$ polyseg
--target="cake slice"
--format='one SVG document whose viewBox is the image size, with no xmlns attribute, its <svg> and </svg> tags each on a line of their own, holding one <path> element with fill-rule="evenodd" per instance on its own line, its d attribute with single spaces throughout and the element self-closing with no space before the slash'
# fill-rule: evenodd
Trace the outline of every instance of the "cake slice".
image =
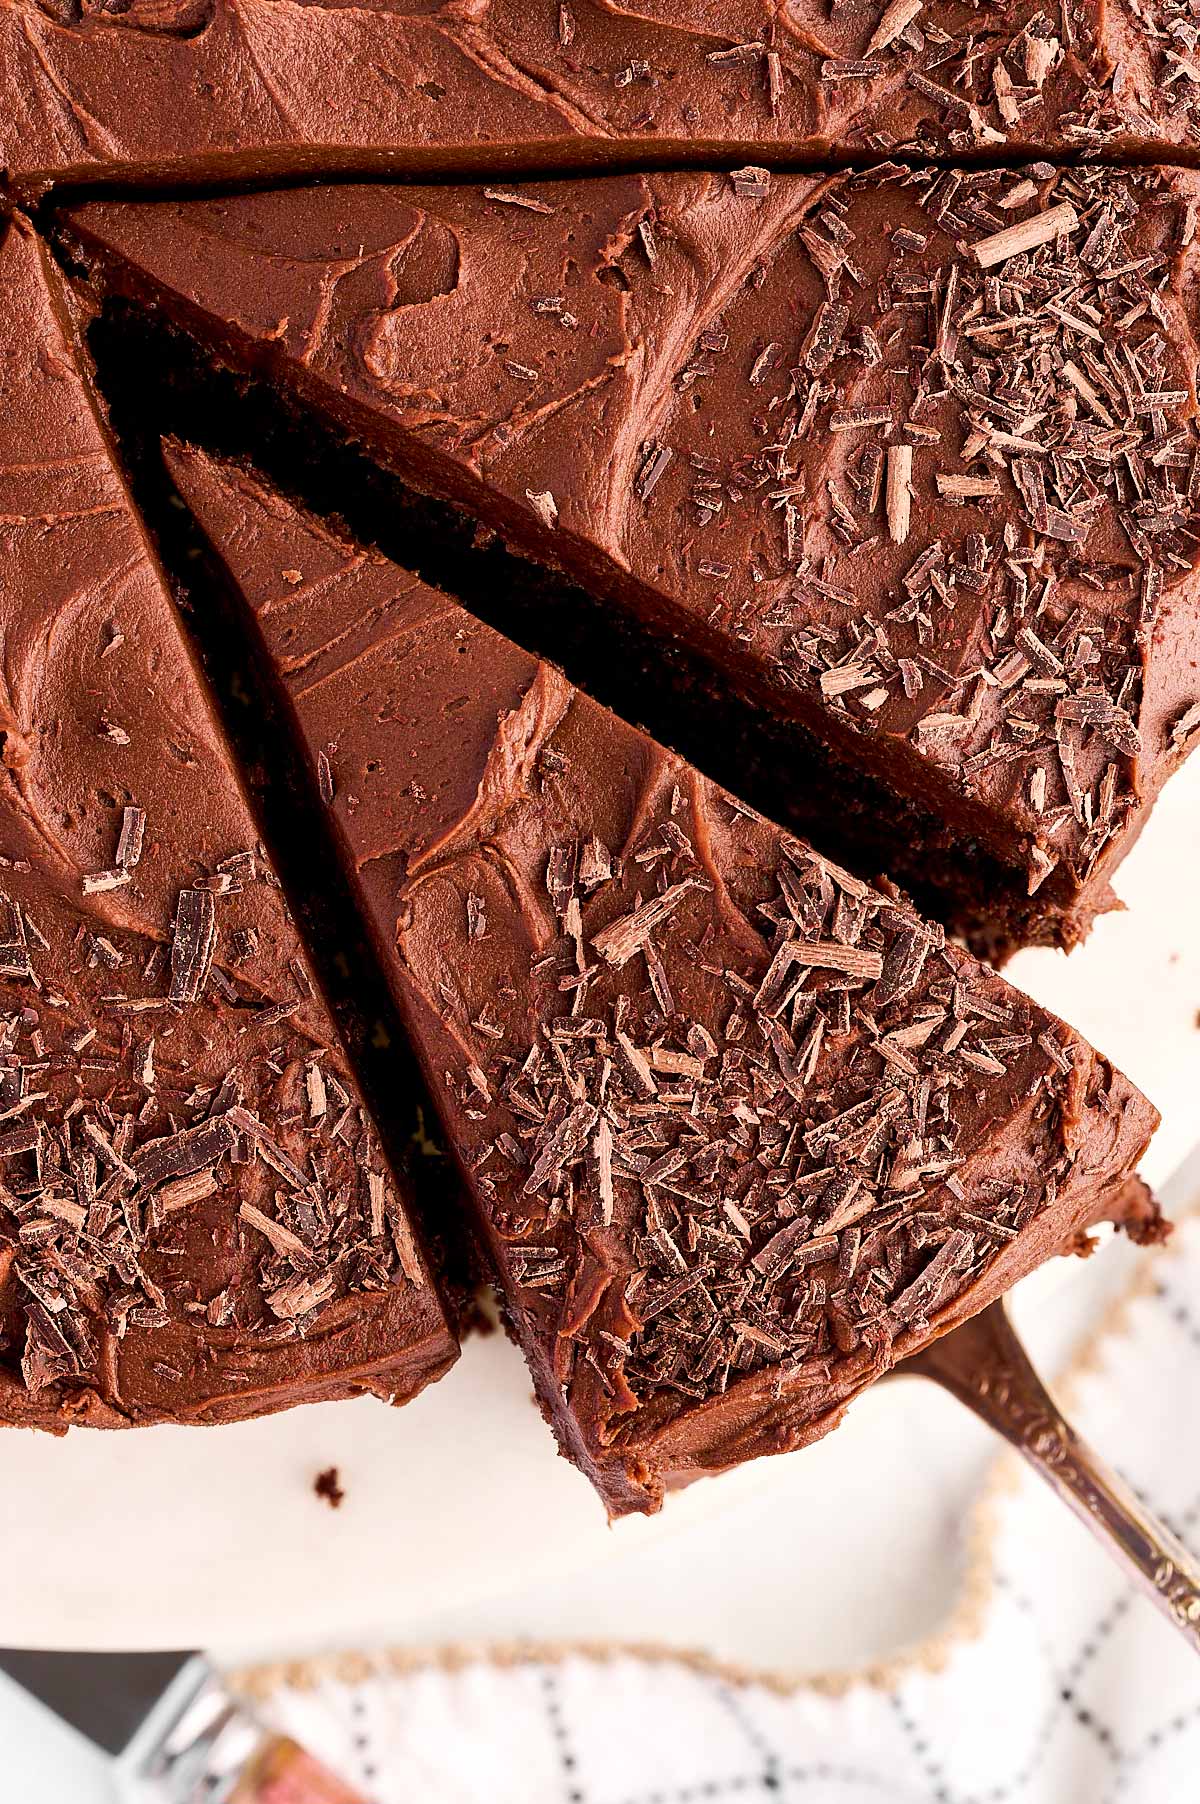
<svg viewBox="0 0 1200 1804">
<path fill-rule="evenodd" d="M 400 1402 L 447 1370 L 457 1344 L 408 1217 L 405 1187 L 389 1168 L 259 835 L 249 804 L 76 355 L 58 276 L 32 232 L 20 220 L 0 228 L 0 565 L 0 1420 L 42 1427 L 221 1421 L 366 1390 Z"/>
<path fill-rule="evenodd" d="M 286 710 L 472 1195 L 514 1332 L 563 1449 L 592 1478 L 612 1514 L 658 1508 L 665 1491 L 754 1456 L 808 1443 L 835 1426 L 851 1397 L 904 1356 L 964 1319 L 1107 1214 L 1153 1236 L 1158 1217 L 1132 1173 L 1157 1119 L 1151 1104 L 1071 1030 L 950 943 L 896 894 L 872 889 L 783 832 L 416 577 L 334 534 L 244 469 L 174 445 L 168 466 L 256 633 L 278 704 Z"/>
<path fill-rule="evenodd" d="M 876 0 L 831 8 L 820 0 L 638 0 L 424 0 L 416 7 L 382 1 L 355 7 L 314 0 L 8 0 L 0 10 L 0 167 L 27 197 L 54 182 L 248 180 L 372 171 L 399 175 L 645 166 L 702 161 L 781 162 L 907 150 L 973 157 L 1061 152 L 1114 156 L 1194 149 L 1198 134 L 1187 12 L 1117 0 L 1010 0 L 981 7 L 970 0 Z"/>
<path fill-rule="evenodd" d="M 1112 898 L 1108 880 L 1200 726 L 1198 573 L 1200 444 L 1196 415 L 1196 173 L 1040 168 L 1010 172 L 879 169 L 822 178 L 669 174 L 511 187 L 332 187 L 142 205 L 93 202 L 67 215 L 69 240 L 103 285 L 161 309 L 232 365 L 256 369 L 361 442 L 417 491 L 447 499 L 636 621 L 668 677 L 677 646 L 703 665 L 715 709 L 734 686 L 791 734 L 774 777 L 779 796 L 837 820 L 840 853 L 868 874 L 885 867 L 993 955 L 1029 941 L 1073 945 Z"/>
</svg>

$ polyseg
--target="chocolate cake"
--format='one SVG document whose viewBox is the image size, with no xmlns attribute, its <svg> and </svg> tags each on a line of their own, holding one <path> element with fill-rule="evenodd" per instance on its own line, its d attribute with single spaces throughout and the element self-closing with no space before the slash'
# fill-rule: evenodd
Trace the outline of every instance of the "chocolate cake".
<svg viewBox="0 0 1200 1804">
<path fill-rule="evenodd" d="M 1149 1236 L 1157 1220 L 1144 1191 L 1126 1182 L 1155 1124 L 1155 1112 L 1122 1075 L 1063 1024 L 957 948 L 894 893 L 871 888 L 774 826 L 419 579 L 328 529 L 248 471 L 173 445 L 168 468 L 206 534 L 304 749 L 308 769 L 466 1177 L 515 1332 L 564 1451 L 589 1474 L 613 1514 L 657 1508 L 665 1491 L 753 1456 L 800 1446 L 828 1431 L 862 1387 L 1112 1213 Z"/>
<path fill-rule="evenodd" d="M 46 1428 L 234 1420 L 309 1400 L 370 1392 L 400 1402 L 445 1372 L 457 1345 L 408 1216 L 405 1187 L 388 1165 L 258 831 L 221 727 L 115 460 L 113 447 L 76 351 L 61 279 L 29 227 L 0 222 L 0 596 L 0 1420 Z"/>
<path fill-rule="evenodd" d="M 672 643 L 707 661 L 714 709 L 733 686 L 796 731 L 779 790 L 834 795 L 845 820 L 862 822 L 863 867 L 944 891 L 939 912 L 997 956 L 1026 941 L 1073 945 L 1112 898 L 1108 880 L 1200 726 L 1197 540 L 1200 451 L 1195 392 L 1195 174 L 1039 166 L 1018 171 L 875 170 L 822 177 L 675 173 L 520 186 L 328 187 L 148 204 L 89 203 L 66 215 L 68 237 L 102 286 L 158 308 L 232 365 L 256 369 L 365 445 L 417 490 L 449 500 L 647 628 L 669 677 Z"/>
<path fill-rule="evenodd" d="M 831 7 L 818 0 L 649 0 L 445 0 L 353 6 L 291 0 L 8 0 L 0 10 L 0 169 L 27 199 L 52 182 L 250 180 L 370 171 L 433 175 L 714 163 L 873 160 L 898 150 L 970 159 L 1050 153 L 1194 157 L 1198 140 L 1194 20 L 1183 0 L 1008 0 L 889 0 Z"/>
</svg>

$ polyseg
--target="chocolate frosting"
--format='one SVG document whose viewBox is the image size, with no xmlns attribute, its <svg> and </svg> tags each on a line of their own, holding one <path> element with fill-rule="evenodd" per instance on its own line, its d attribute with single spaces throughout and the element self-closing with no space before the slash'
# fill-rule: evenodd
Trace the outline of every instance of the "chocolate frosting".
<svg viewBox="0 0 1200 1804">
<path fill-rule="evenodd" d="M 0 654 L 0 1417 L 43 1427 L 236 1419 L 306 1400 L 369 1391 L 402 1401 L 452 1364 L 457 1348 L 406 1212 L 405 1189 L 388 1166 L 260 837 L 222 732 L 129 496 L 73 344 L 58 276 L 31 231 L 17 220 L 0 241 L 0 543 L 4 568 Z"/>
<path fill-rule="evenodd" d="M 830 1429 L 851 1397 L 901 1357 L 969 1315 L 1104 1213 L 1145 1215 L 1144 1193 L 1121 1189 L 1156 1122 L 1152 1105 L 1065 1025 L 954 947 L 896 896 L 873 890 L 785 834 L 418 579 L 332 533 L 245 471 L 175 445 L 167 463 L 255 625 L 470 1187 L 510 1316 L 564 1450 L 590 1474 L 613 1513 L 657 1507 L 665 1489 L 755 1455 L 798 1446 Z"/>
<path fill-rule="evenodd" d="M 960 844 L 977 845 L 1013 872 L 1005 934 L 1070 944 L 1084 932 L 1164 779 L 1192 746 L 1200 716 L 1196 582 L 1200 450 L 1196 395 L 1194 173 L 1040 168 L 1031 173 L 879 170 L 824 178 L 669 174 L 507 187 L 334 187 L 144 205 L 87 204 L 68 215 L 71 237 L 113 286 L 160 304 L 232 362 L 264 368 L 369 446 L 416 487 L 460 502 L 524 550 L 683 642 L 776 714 L 798 720 L 841 760 L 944 819 Z"/>
<path fill-rule="evenodd" d="M 373 170 L 401 174 L 616 166 L 877 156 L 897 148 L 959 156 L 1071 152 L 1144 155 L 1168 147 L 1191 151 L 1197 139 L 1190 15 L 1178 0 L 1012 0 L 1005 5 L 954 0 L 862 0 L 832 8 L 818 0 L 383 0 L 352 6 L 297 0 L 8 0 L 0 9 L 0 167 L 26 196 L 56 181 L 251 179 Z"/>
</svg>

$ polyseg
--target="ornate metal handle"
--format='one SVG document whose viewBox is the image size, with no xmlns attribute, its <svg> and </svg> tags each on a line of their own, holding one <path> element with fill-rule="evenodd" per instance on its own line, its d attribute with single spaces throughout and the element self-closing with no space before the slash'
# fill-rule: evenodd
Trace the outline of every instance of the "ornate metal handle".
<svg viewBox="0 0 1200 1804">
<path fill-rule="evenodd" d="M 914 1370 L 938 1382 L 1011 1444 L 1087 1525 L 1124 1569 L 1152 1598 L 1196 1651 L 1200 1653 L 1200 1581 L 1192 1558 L 1176 1537 L 1145 1510 L 1064 1418 L 1029 1361 L 1000 1300 L 906 1362 L 902 1370 Z"/>
</svg>

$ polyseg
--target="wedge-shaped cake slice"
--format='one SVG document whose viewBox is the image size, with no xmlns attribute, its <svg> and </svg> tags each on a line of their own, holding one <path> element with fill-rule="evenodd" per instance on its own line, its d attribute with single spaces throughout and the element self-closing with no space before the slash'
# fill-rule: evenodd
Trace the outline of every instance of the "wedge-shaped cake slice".
<svg viewBox="0 0 1200 1804">
<path fill-rule="evenodd" d="M 7 0 L 0 12 L 0 166 L 26 193 L 56 181 L 248 179 L 374 171 L 399 175 L 650 165 L 701 159 L 765 162 L 905 148 L 971 156 L 1056 151 L 1116 154 L 1195 145 L 1198 131 L 1188 14 L 1180 7 L 1144 7 L 1135 0 L 1009 0 L 984 7 L 962 0 L 865 0 L 864 5 L 832 7 L 818 0 L 471 0 L 349 6 L 314 0 Z"/>
<path fill-rule="evenodd" d="M 168 464 L 256 629 L 465 1175 L 515 1332 L 564 1451 L 590 1475 L 613 1513 L 657 1508 L 665 1490 L 755 1456 L 808 1443 L 835 1425 L 849 1399 L 904 1355 L 964 1319 L 1107 1213 L 1153 1234 L 1157 1218 L 1141 1186 L 1125 1184 L 1157 1120 L 1151 1104 L 1073 1032 L 946 940 L 896 896 L 873 890 L 744 807 L 679 758 L 575 691 L 566 680 L 403 570 L 335 536 L 244 471 L 174 447 Z"/>
<path fill-rule="evenodd" d="M 967 173 L 893 168 L 826 179 L 675 174 L 496 189 L 343 187 L 138 206 L 92 203 L 70 216 L 70 234 L 102 278 L 194 329 L 224 360 L 261 369 L 364 443 L 418 490 L 450 499 L 654 631 L 685 648 L 709 668 L 715 705 L 736 684 L 771 718 L 795 723 L 795 758 L 778 772 L 781 797 L 826 796 L 860 869 L 897 874 L 993 952 L 1027 940 L 1072 944 L 1111 898 L 1108 879 L 1200 725 L 1198 561 L 1200 503 L 1193 172 L 1074 170 Z"/>
<path fill-rule="evenodd" d="M 57 276 L 34 236 L 18 221 L 0 245 L 0 730 L 0 1420 L 47 1427 L 219 1421 L 368 1390 L 399 1402 L 446 1370 L 457 1345 L 408 1219 L 404 1189 L 389 1169 L 270 864 L 217 721 L 76 357 Z"/>
</svg>

